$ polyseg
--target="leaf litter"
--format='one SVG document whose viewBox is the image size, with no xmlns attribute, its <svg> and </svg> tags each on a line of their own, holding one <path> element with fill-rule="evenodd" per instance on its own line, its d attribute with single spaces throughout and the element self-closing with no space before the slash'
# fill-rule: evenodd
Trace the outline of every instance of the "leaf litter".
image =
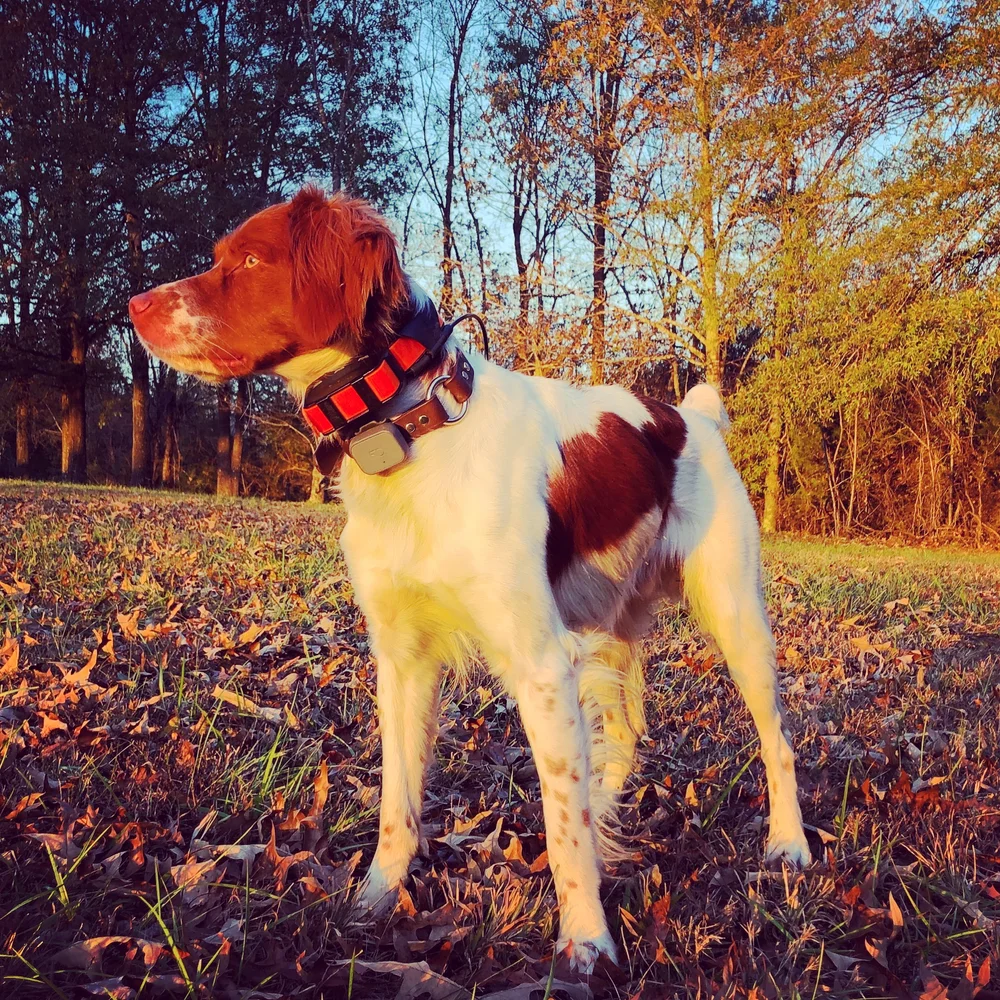
<svg viewBox="0 0 1000 1000">
<path fill-rule="evenodd" d="M 798 750 L 803 806 L 816 863 L 804 873 L 762 869 L 764 783 L 751 724 L 723 668 L 682 612 L 666 610 L 647 644 L 650 731 L 621 811 L 622 858 L 610 863 L 602 895 L 622 961 L 581 982 L 553 952 L 558 910 L 549 875 L 537 780 L 515 708 L 484 674 L 462 692 L 446 681 L 436 762 L 429 776 L 421 852 L 390 916 L 361 921 L 350 900 L 375 846 L 381 762 L 374 708 L 375 670 L 337 545 L 338 511 L 52 487 L 0 494 L 0 516 L 25 527 L 0 561 L 0 962 L 23 994 L 127 997 L 153 995 L 503 998 L 869 996 L 992 998 L 1000 935 L 1000 813 L 997 738 L 1000 677 L 993 654 L 1000 564 L 936 567 L 921 585 L 919 559 L 894 596 L 872 580 L 878 548 L 864 553 L 864 573 L 835 548 L 804 542 L 772 548 L 767 557 L 782 684 Z"/>
</svg>

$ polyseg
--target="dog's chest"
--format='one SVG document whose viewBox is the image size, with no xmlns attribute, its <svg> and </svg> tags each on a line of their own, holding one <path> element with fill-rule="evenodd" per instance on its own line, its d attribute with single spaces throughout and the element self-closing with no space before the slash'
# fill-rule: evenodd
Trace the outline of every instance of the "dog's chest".
<svg viewBox="0 0 1000 1000">
<path fill-rule="evenodd" d="M 341 493 L 348 518 L 342 541 L 352 574 L 363 572 L 399 579 L 412 578 L 432 584 L 437 580 L 447 581 L 454 569 L 456 549 L 466 549 L 473 534 L 466 525 L 468 500 L 463 493 L 455 493 L 424 477 L 410 474 L 413 470 L 402 469 L 387 476 L 367 476 L 355 467 L 346 467 L 341 482 Z"/>
</svg>

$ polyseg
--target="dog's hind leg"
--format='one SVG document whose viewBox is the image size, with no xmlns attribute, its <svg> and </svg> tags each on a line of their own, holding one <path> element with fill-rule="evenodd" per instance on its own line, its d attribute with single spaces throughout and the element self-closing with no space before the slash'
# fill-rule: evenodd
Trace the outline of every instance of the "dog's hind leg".
<svg viewBox="0 0 1000 1000">
<path fill-rule="evenodd" d="M 591 764 L 595 774 L 591 792 L 593 810 L 600 829 L 610 819 L 626 781 L 633 769 L 636 743 L 645 730 L 644 709 L 644 688 L 640 644 L 608 636 L 584 666 L 580 679 L 580 699 L 588 719 L 591 736 Z M 608 845 L 602 842 L 602 849 L 607 853 Z"/>
<path fill-rule="evenodd" d="M 684 589 L 702 626 L 715 638 L 757 727 L 767 779 L 770 808 L 770 827 L 766 851 L 768 859 L 783 858 L 802 866 L 810 861 L 810 853 L 803 830 L 797 792 L 794 757 L 784 720 L 775 664 L 775 646 L 762 595 L 756 521 L 744 494 L 730 499 L 727 509 L 731 512 L 735 504 L 741 517 L 715 518 L 704 539 L 684 563 Z"/>
</svg>

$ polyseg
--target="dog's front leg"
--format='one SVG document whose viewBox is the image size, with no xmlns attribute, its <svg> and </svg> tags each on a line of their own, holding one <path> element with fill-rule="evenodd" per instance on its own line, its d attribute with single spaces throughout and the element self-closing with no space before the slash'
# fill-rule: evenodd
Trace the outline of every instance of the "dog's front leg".
<svg viewBox="0 0 1000 1000">
<path fill-rule="evenodd" d="M 577 666 L 565 646 L 553 637 L 542 649 L 536 661 L 513 670 L 512 685 L 540 778 L 549 862 L 560 907 L 560 930 L 557 948 L 566 951 L 573 969 L 589 974 L 601 953 L 615 960 L 615 945 L 609 933 L 599 896 L 600 878 L 594 817 L 589 799 L 589 740 L 579 702 Z"/>
<path fill-rule="evenodd" d="M 361 897 L 361 904 L 378 914 L 395 904 L 395 889 L 404 878 L 419 845 L 424 778 L 436 731 L 440 665 L 419 652 L 428 643 L 400 644 L 400 634 L 386 635 L 386 628 L 368 619 L 376 659 L 378 712 L 382 752 L 382 784 L 378 844 Z"/>
</svg>

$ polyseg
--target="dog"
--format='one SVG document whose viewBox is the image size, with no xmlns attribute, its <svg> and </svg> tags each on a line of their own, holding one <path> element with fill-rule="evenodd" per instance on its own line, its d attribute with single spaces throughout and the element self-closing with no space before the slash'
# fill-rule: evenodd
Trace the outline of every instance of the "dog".
<svg viewBox="0 0 1000 1000">
<path fill-rule="evenodd" d="M 269 372 L 283 378 L 317 437 L 316 458 L 326 472 L 336 471 L 347 520 L 340 540 L 377 663 L 377 697 L 384 766 L 378 843 L 360 897 L 371 910 L 391 900 L 418 849 L 425 770 L 434 745 L 441 669 L 461 666 L 474 649 L 517 703 L 539 774 L 549 862 L 560 909 L 558 948 L 577 972 L 590 973 L 600 955 L 617 957 L 598 894 L 603 836 L 629 772 L 644 723 L 640 642 L 660 598 L 682 595 L 723 654 L 757 727 L 768 784 L 770 819 L 766 856 L 805 866 L 810 858 L 798 803 L 793 752 L 783 722 L 773 638 L 762 595 L 758 526 L 753 509 L 722 438 L 729 421 L 717 391 L 697 384 L 676 408 L 613 386 L 586 387 L 515 373 L 465 351 L 424 294 L 402 271 L 391 227 L 367 202 L 306 187 L 290 201 L 264 209 L 219 241 L 211 270 L 134 296 L 129 315 L 146 349 L 174 368 L 212 381 Z"/>
</svg>

